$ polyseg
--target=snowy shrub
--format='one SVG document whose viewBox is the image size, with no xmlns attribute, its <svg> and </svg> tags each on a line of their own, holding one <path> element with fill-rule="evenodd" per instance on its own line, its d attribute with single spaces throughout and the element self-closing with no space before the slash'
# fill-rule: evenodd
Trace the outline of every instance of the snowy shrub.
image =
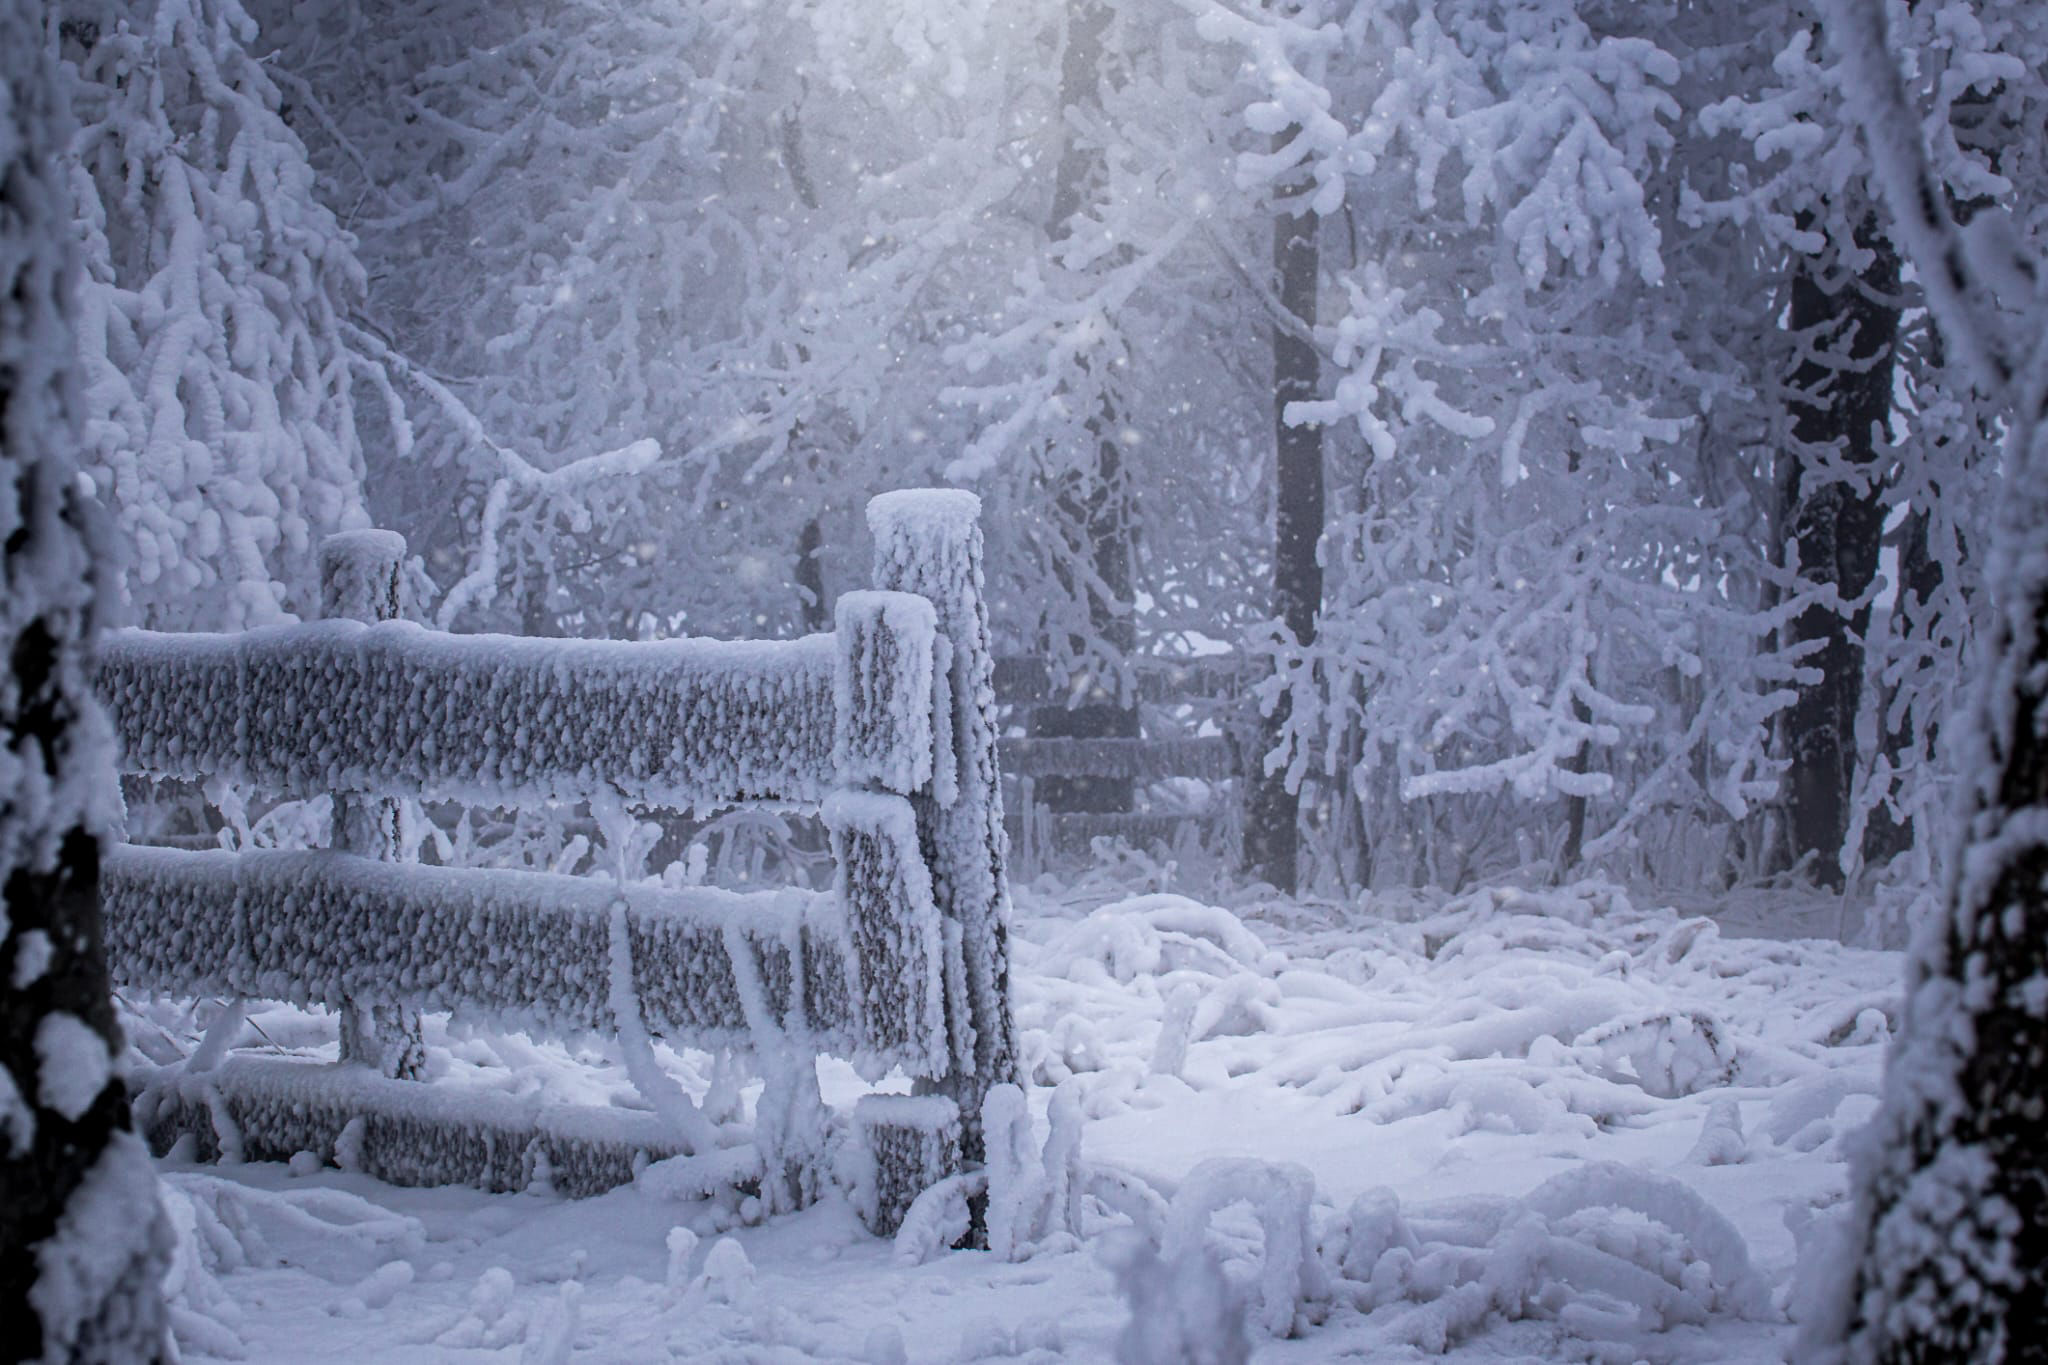
<svg viewBox="0 0 2048 1365">
<path fill-rule="evenodd" d="M 1080 979 L 1097 971 L 1114 981 L 1129 982 L 1141 975 L 1160 976 L 1179 970 L 1218 976 L 1261 971 L 1268 954 L 1261 940 L 1228 911 L 1168 893 L 1122 900 L 1101 907 L 1046 949 L 1038 965 L 1040 972 Z"/>
<path fill-rule="evenodd" d="M 1735 1100 L 1724 1098 L 1713 1101 L 1703 1122 L 1699 1136 L 1686 1158 L 1688 1163 L 1709 1166 L 1736 1164 L 1747 1159 L 1748 1151 L 1743 1132 L 1739 1106 Z"/>
<path fill-rule="evenodd" d="M 1251 1358 L 1241 1291 L 1222 1273 L 1211 1250 L 1197 1243 L 1178 1263 L 1167 1263 L 1143 1236 L 1126 1230 L 1104 1240 L 1098 1253 L 1113 1273 L 1132 1316 L 1116 1337 L 1113 1356 L 1119 1365 L 1244 1365 Z"/>
<path fill-rule="evenodd" d="M 1159 1253 L 1166 1266 L 1180 1267 L 1197 1263 L 1214 1215 L 1237 1203 L 1249 1204 L 1263 1236 L 1248 1293 L 1251 1320 L 1273 1337 L 1289 1337 L 1322 1318 L 1330 1293 L 1329 1280 L 1311 1225 L 1314 1178 L 1300 1166 L 1233 1158 L 1213 1158 L 1198 1165 L 1182 1182 L 1171 1204 Z"/>
<path fill-rule="evenodd" d="M 1574 1045 L 1595 1049 L 1607 1063 L 1612 1077 L 1632 1081 L 1659 1098 L 1673 1098 L 1727 1085 L 1733 1080 L 1739 1057 L 1724 1025 L 1703 1012 L 1666 1011 L 1609 1021 L 1579 1036 Z"/>
<path fill-rule="evenodd" d="M 1079 1207 L 1087 1183 L 1080 1156 L 1081 1116 L 1078 1088 L 1069 1083 L 1055 1091 L 1048 1106 L 1049 1133 L 1042 1148 L 1034 1141 L 1024 1092 L 1010 1083 L 992 1087 L 983 1103 L 982 1118 L 988 1175 L 986 1215 L 988 1250 L 1008 1260 L 1024 1260 L 1036 1252 L 1070 1250 L 1081 1232 Z"/>
<path fill-rule="evenodd" d="M 1594 1163 L 1549 1180 L 1522 1200 L 1469 1201 L 1405 1215 L 1392 1191 L 1377 1190 L 1360 1197 L 1334 1232 L 1335 1258 L 1344 1278 L 1338 1294 L 1364 1313 L 1389 1312 L 1392 1335 L 1421 1350 L 1440 1354 L 1494 1317 L 1552 1319 L 1577 1338 L 1594 1343 L 1613 1342 L 1625 1361 L 1645 1353 L 1644 1336 L 1726 1315 L 1756 1319 L 1769 1312 L 1768 1296 L 1738 1232 L 1689 1188 L 1673 1180 L 1609 1163 Z"/>
</svg>

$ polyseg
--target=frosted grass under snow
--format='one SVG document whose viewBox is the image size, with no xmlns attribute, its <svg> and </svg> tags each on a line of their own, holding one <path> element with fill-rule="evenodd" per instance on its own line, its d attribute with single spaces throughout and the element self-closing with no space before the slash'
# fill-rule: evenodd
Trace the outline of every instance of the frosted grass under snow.
<svg viewBox="0 0 2048 1365">
<path fill-rule="evenodd" d="M 1027 895 L 1013 933 L 1016 1011 L 1029 1089 L 990 1095 L 992 1254 L 939 1250 L 969 1191 L 912 1218 L 895 1244 L 868 1237 L 843 1193 L 784 1218 L 730 1193 L 705 1199 L 674 1162 L 651 1166 L 639 1184 L 593 1200 L 390 1188 L 331 1169 L 170 1165 L 170 1202 L 182 1228 L 178 1323 L 188 1358 L 438 1360 L 488 1347 L 522 1359 L 864 1361 L 1191 1359 L 1191 1341 L 1229 1343 L 1224 1284 L 1243 1296 L 1251 1356 L 1735 1362 L 1774 1358 L 1788 1337 L 1795 1251 L 1827 1226 L 1847 1185 L 1842 1140 L 1869 1114 L 1896 1005 L 1898 958 L 1821 943 L 1727 939 L 1707 920 L 1639 910 L 1609 887 L 1555 892 L 1485 891 L 1406 921 L 1324 923 L 1288 904 L 1231 911 L 1168 894 L 1133 897 L 1085 913 Z M 429 1018 L 433 1086 L 647 1113 L 614 1049 L 462 1032 Z M 243 1049 L 332 1052 L 331 1022 L 276 1006 L 256 1012 Z M 711 1059 L 654 1043 L 655 1056 L 725 1132 L 742 1120 Z M 168 1061 L 175 1013 L 149 1006 L 130 1034 Z M 822 1065 L 824 1099 L 844 1115 L 865 1087 L 846 1066 Z"/>
</svg>

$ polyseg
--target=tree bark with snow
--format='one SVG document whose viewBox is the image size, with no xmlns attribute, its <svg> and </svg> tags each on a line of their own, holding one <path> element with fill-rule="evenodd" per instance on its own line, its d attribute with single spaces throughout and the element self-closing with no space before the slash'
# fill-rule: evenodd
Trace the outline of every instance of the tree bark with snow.
<svg viewBox="0 0 2048 1365">
<path fill-rule="evenodd" d="M 1320 215 L 1306 205 L 1298 188 L 1275 206 L 1273 262 L 1279 307 L 1299 324 L 1299 332 L 1281 323 L 1272 328 L 1274 425 L 1276 458 L 1272 609 L 1297 647 L 1313 644 L 1323 601 L 1323 573 L 1317 550 L 1324 528 L 1325 498 L 1322 427 L 1290 417 L 1288 408 L 1320 397 L 1321 357 L 1306 336 L 1316 324 L 1320 265 Z M 1299 788 L 1285 767 L 1253 775 L 1244 839 L 1246 866 L 1262 879 L 1290 894 L 1299 889 Z M 1261 754 L 1277 751 L 1286 742 L 1293 698 L 1284 690 L 1261 723 Z M 1275 148 L 1282 147 L 1300 131 L 1293 128 L 1275 136 Z"/>
<path fill-rule="evenodd" d="M 1998 396 L 2005 418 L 2004 492 L 1985 568 L 1994 612 L 1971 729 L 1961 855 L 1954 860 L 1942 918 L 1917 946 L 1908 970 L 1906 1019 L 1888 1062 L 1882 1107 L 1855 1167 L 1854 1241 L 1840 1296 L 1804 1330 L 1804 1356 L 1814 1362 L 2048 1362 L 2039 1324 L 2048 1316 L 2048 1153 L 2039 1136 L 2048 1107 L 2048 410 L 2048 270 L 2004 212 L 1982 214 L 1967 233 L 1958 229 L 1926 152 L 1919 120 L 1888 49 L 1882 8 L 1836 0 L 1826 32 L 1844 54 L 1852 101 L 1893 219 L 1893 238 L 1915 266 L 1945 338 L 1966 353 L 1984 391 Z M 2025 303 L 2019 317 L 2000 307 L 1999 299 Z"/>
<path fill-rule="evenodd" d="M 0 688 L 0 1072 L 0 1324 L 15 1359 L 145 1362 L 163 1357 L 165 1315 L 160 1289 L 169 1241 L 146 1152 L 130 1132 L 125 1089 L 113 1067 L 119 1044 L 99 935 L 98 845 L 114 783 L 111 733 L 87 686 L 87 651 L 96 622 L 100 578 L 74 455 L 79 443 L 70 312 L 75 282 L 68 203 L 52 164 L 64 124 L 44 42 L 43 6 L 9 0 L 0 4 L 0 546 L 0 640 L 10 661 Z"/>
<path fill-rule="evenodd" d="M 1834 586 L 1842 605 L 1815 603 L 1796 616 L 1788 629 L 1794 643 L 1812 647 L 1802 662 L 1822 675 L 1803 688 L 1782 721 L 1791 763 L 1786 792 L 1789 853 L 1794 860 L 1811 855 L 1816 880 L 1840 888 L 1858 753 L 1855 729 L 1865 686 L 1865 648 L 1871 614 L 1868 593 L 1878 568 L 1886 511 L 1875 469 L 1878 438 L 1893 406 L 1893 343 L 1899 328 L 1897 256 L 1868 223 L 1873 261 L 1859 272 L 1828 280 L 1823 262 L 1803 265 L 1792 279 L 1790 325 L 1801 337 L 1802 358 L 1792 379 L 1792 452 L 1786 461 L 1781 494 L 1784 517 L 1805 579 Z"/>
</svg>

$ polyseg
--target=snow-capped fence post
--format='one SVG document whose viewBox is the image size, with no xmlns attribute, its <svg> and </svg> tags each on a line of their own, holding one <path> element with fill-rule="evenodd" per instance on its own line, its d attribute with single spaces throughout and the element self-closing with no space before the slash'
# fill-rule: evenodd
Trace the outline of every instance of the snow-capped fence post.
<svg viewBox="0 0 2048 1365">
<path fill-rule="evenodd" d="M 918 1089 L 953 1099 L 961 1120 L 959 1147 L 962 1162 L 979 1165 L 984 1154 L 980 1117 L 988 1089 L 1019 1078 L 1008 988 L 1006 841 L 1002 821 L 991 642 L 984 596 L 979 498 L 959 490 L 904 490 L 871 499 L 866 516 L 875 541 L 874 582 L 877 589 L 918 594 L 935 609 L 942 667 L 938 694 L 948 715 L 935 744 L 940 760 L 929 788 L 910 797 L 944 935 L 946 1017 L 951 1047 L 950 1066 L 943 1074 L 919 1079 Z"/>
<path fill-rule="evenodd" d="M 327 536 L 320 549 L 322 616 L 329 619 L 347 619 L 369 623 L 399 619 L 402 605 L 401 576 L 406 544 L 398 532 L 362 530 Z M 342 1006 L 340 1017 L 340 1055 L 343 1061 L 372 1065 L 393 1078 L 418 1079 L 426 1062 L 419 1015 L 394 1004 L 351 999 Z M 404 860 L 400 805 L 395 799 L 373 793 L 337 791 L 332 794 L 332 848 L 389 863 Z"/>
</svg>

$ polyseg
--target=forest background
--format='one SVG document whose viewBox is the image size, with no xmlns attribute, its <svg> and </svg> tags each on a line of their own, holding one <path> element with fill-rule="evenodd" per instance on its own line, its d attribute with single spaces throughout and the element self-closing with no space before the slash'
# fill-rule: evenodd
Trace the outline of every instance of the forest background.
<svg viewBox="0 0 2048 1365">
<path fill-rule="evenodd" d="M 64 4 L 48 31 L 78 121 L 68 162 L 87 266 L 78 327 L 89 473 L 128 553 L 121 592 L 134 625 L 230 630 L 317 614 L 316 548 L 325 533 L 374 523 L 407 535 L 414 611 L 448 630 L 585 636 L 791 635 L 823 627 L 838 590 L 864 582 L 863 499 L 888 487 L 958 483 L 983 495 L 999 649 L 1046 655 L 1113 728 L 1135 718 L 1134 658 L 1231 645 L 1263 680 L 1243 849 L 1248 871 L 1291 891 L 1462 885 L 1511 873 L 1705 887 L 1813 882 L 1854 898 L 1875 934 L 1895 933 L 1939 900 L 1958 772 L 1942 733 L 1964 701 L 1990 607 L 1982 576 L 2005 430 L 1934 323 L 1889 231 L 1839 63 L 1809 6 L 1573 0 L 1238 4 L 1215 0 L 794 0 L 83 3 Z M 1893 5 L 1892 33 L 1950 211 L 1967 229 L 2039 242 L 2048 226 L 2048 14 L 2018 0 Z M 518 858 L 572 864 L 568 835 L 527 829 Z M 503 813 L 436 834 L 455 843 L 503 832 Z M 251 837 L 289 839 L 289 810 Z"/>
</svg>

